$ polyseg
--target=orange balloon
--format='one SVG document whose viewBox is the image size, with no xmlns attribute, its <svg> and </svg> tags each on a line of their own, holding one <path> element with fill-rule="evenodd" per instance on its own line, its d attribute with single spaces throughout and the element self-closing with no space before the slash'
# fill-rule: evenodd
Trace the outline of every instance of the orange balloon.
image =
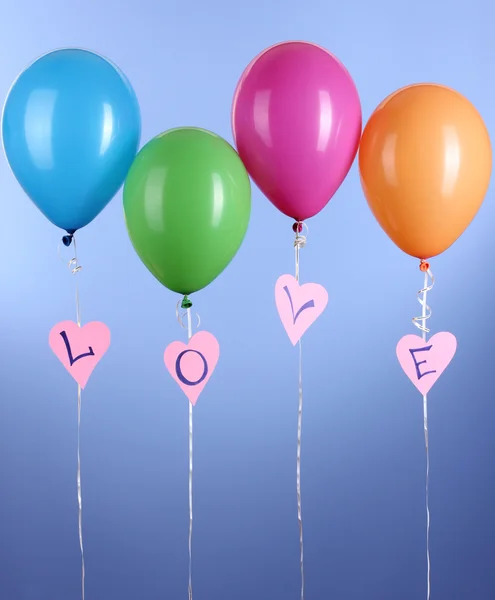
<svg viewBox="0 0 495 600">
<path fill-rule="evenodd" d="M 383 101 L 372 114 L 364 130 L 359 150 L 359 166 L 362 186 L 369 205 L 377 221 L 396 245 L 408 254 L 421 259 L 427 259 L 442 253 L 456 241 L 472 221 L 481 206 L 489 185 L 492 165 L 492 151 L 488 131 L 479 113 L 465 97 L 450 88 L 434 84 L 416 84 L 398 90 Z"/>
</svg>

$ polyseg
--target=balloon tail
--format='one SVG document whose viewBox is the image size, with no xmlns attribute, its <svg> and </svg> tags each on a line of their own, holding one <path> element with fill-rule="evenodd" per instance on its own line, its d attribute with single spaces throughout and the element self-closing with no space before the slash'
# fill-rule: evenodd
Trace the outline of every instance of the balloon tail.
<svg viewBox="0 0 495 600">
<path fill-rule="evenodd" d="M 299 533 L 300 555 L 301 593 L 301 600 L 304 600 L 304 555 L 303 532 L 302 507 L 301 496 L 301 444 L 302 422 L 303 396 L 302 369 L 302 346 L 301 339 L 299 339 L 299 367 L 298 388 L 299 394 L 298 411 L 297 434 L 296 474 L 297 508 Z M 293 227 L 296 235 L 294 242 L 295 254 L 295 277 L 298 283 L 300 279 L 300 250 L 306 245 L 306 237 L 301 234 L 303 227 L 308 227 L 300 222 L 296 222 Z"/>
<path fill-rule="evenodd" d="M 426 547 L 427 569 L 427 600 L 430 600 L 431 582 L 430 541 L 430 520 L 429 497 L 429 478 L 430 464 L 428 434 L 428 402 L 427 395 L 423 395 L 423 402 L 424 436 L 425 441 L 426 461 L 425 499 L 426 503 Z M 423 289 L 418 292 L 418 301 L 422 307 L 422 315 L 413 318 L 413 323 L 422 333 L 422 339 L 426 342 L 429 329 L 426 325 L 426 321 L 431 318 L 432 312 L 427 303 L 427 294 L 433 288 L 435 281 L 427 262 L 421 261 L 420 269 L 424 272 L 424 282 Z"/>
<path fill-rule="evenodd" d="M 77 489 L 78 511 L 78 532 L 81 557 L 81 599 L 85 600 L 85 566 L 82 523 L 82 498 L 81 475 L 80 440 L 81 412 L 81 401 L 82 393 L 81 386 L 78 384 L 77 399 Z M 74 257 L 68 261 L 68 266 L 72 274 L 76 275 L 81 271 L 82 267 L 78 262 L 76 241 L 73 233 L 62 238 L 62 242 L 64 246 L 69 247 L 72 243 L 74 247 Z M 78 281 L 76 277 L 75 283 L 76 319 L 78 327 L 81 327 L 81 316 L 79 292 Z M 63 260 L 60 253 L 60 244 L 58 250 L 59 257 Z"/>
</svg>

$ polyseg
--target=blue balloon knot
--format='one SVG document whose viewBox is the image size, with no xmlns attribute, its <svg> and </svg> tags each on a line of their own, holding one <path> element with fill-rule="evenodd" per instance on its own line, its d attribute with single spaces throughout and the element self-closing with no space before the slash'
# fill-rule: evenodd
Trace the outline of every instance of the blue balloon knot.
<svg viewBox="0 0 495 600">
<path fill-rule="evenodd" d="M 71 244 L 73 240 L 73 234 L 71 234 L 63 236 L 62 241 L 62 243 L 65 245 L 63 246 L 69 247 Z"/>
</svg>

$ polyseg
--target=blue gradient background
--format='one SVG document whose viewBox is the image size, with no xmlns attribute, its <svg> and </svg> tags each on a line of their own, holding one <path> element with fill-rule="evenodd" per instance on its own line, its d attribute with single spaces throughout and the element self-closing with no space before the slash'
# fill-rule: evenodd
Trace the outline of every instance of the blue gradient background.
<svg viewBox="0 0 495 600">
<path fill-rule="evenodd" d="M 424 454 L 421 399 L 395 362 L 395 345 L 400 336 L 413 331 L 410 320 L 418 311 L 415 295 L 423 280 L 415 262 L 396 249 L 376 224 L 361 193 L 356 165 L 332 202 L 310 225 L 308 244 L 302 253 L 302 280 L 322 282 L 330 293 L 329 308 L 304 338 L 303 506 L 305 533 L 307 599 L 366 600 L 415 600 L 426 597 L 425 562 Z M 17 73 L 36 56 L 62 45 L 87 47 L 108 56 L 126 72 L 139 96 L 143 119 L 143 143 L 162 130 L 181 125 L 205 126 L 230 140 L 230 104 L 236 82 L 247 62 L 264 47 L 285 39 L 307 39 L 328 47 L 344 61 L 360 90 L 365 120 L 387 93 L 415 81 L 434 81 L 456 87 L 476 104 L 491 131 L 495 129 L 493 70 L 495 47 L 488 0 L 473 0 L 465 4 L 423 0 L 401 6 L 389 0 L 330 3 L 319 0 L 235 4 L 220 0 L 173 3 L 87 0 L 80 8 L 65 0 L 18 0 L 4 12 L 0 40 L 0 96 L 4 98 Z M 84 392 L 82 441 L 84 522 L 88 600 L 150 600 L 187 598 L 187 402 L 162 365 L 165 345 L 184 334 L 174 319 L 176 296 L 161 288 L 140 263 L 125 233 L 120 194 L 98 219 L 79 234 L 83 320 L 103 319 L 112 329 L 113 345 Z M 298 600 L 299 581 L 295 483 L 297 396 L 297 351 L 290 345 L 276 315 L 272 288 L 278 275 L 293 271 L 292 226 L 255 190 L 251 228 L 237 258 L 215 284 L 194 298 L 204 326 L 216 334 L 223 350 L 220 363 L 195 410 L 195 477 L 194 598 Z M 77 537 L 76 472 L 76 387 L 47 347 L 48 330 L 58 321 L 74 317 L 73 279 L 56 255 L 60 233 L 26 200 L 2 157 L 0 163 L 2 210 L 0 222 L 1 318 L 0 426 L 0 600 L 77 600 L 80 596 L 80 561 Z M 493 483 L 494 424 L 493 307 L 495 293 L 493 261 L 495 212 L 492 189 L 480 213 L 459 242 L 432 264 L 438 282 L 431 296 L 433 331 L 450 330 L 457 335 L 460 347 L 452 365 L 430 394 L 432 600 L 489 600 L 495 598 L 495 487 Z"/>
</svg>

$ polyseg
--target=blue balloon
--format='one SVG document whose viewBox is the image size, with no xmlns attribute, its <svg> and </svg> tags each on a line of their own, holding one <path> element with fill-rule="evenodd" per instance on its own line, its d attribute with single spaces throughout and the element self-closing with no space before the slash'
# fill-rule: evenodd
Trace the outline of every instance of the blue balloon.
<svg viewBox="0 0 495 600">
<path fill-rule="evenodd" d="M 112 199 L 122 185 L 138 150 L 141 132 L 141 122 L 139 106 L 135 93 L 125 75 L 114 65 L 104 58 L 92 52 L 79 49 L 62 49 L 44 55 L 23 71 L 14 83 L 5 103 L 2 120 L 3 145 L 8 162 L 18 182 L 39 210 L 54 224 L 71 234 L 90 223 Z"/>
</svg>

